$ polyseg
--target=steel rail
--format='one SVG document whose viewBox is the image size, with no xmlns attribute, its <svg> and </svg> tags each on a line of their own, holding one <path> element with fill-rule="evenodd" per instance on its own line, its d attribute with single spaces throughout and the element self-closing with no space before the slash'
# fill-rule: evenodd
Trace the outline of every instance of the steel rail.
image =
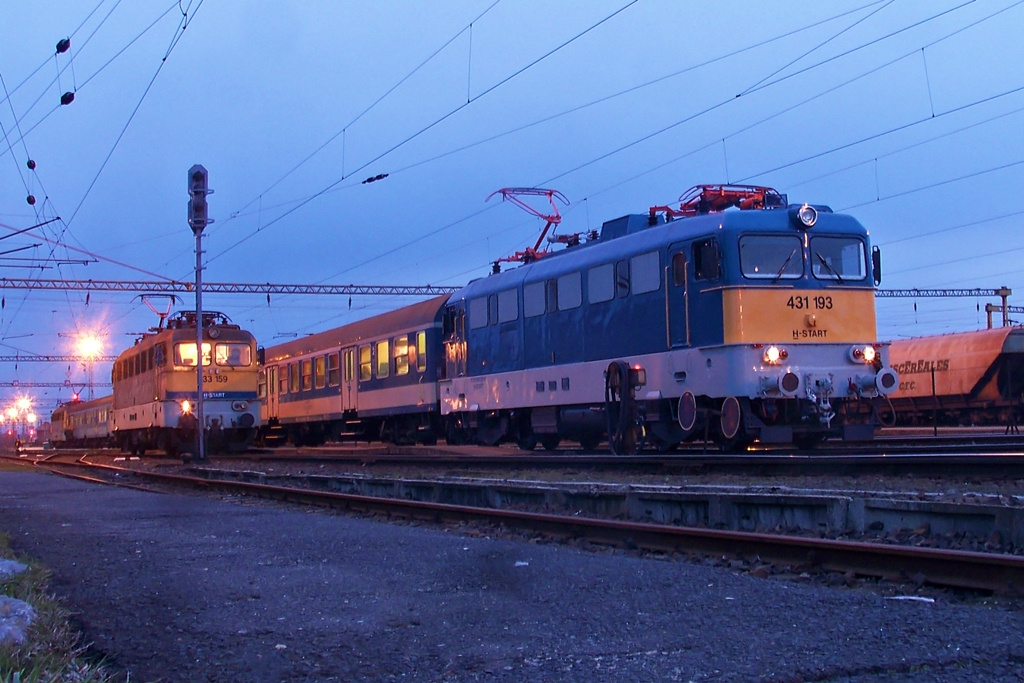
<svg viewBox="0 0 1024 683">
<path fill-rule="evenodd" d="M 354 512 L 403 517 L 439 523 L 456 523 L 471 520 L 501 525 L 559 538 L 582 539 L 599 544 L 656 551 L 719 555 L 797 565 L 817 566 L 830 571 L 849 572 L 888 579 L 1017 595 L 1024 594 L 1024 560 L 1022 556 L 777 535 L 548 514 L 386 498 L 159 473 L 81 461 L 85 465 L 175 485 L 184 485 L 244 495 L 255 495 L 293 503 L 342 509 Z"/>
</svg>

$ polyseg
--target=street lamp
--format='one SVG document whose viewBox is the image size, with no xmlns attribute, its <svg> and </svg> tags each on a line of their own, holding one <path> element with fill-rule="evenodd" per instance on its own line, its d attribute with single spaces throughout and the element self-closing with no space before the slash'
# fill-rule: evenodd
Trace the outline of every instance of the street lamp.
<svg viewBox="0 0 1024 683">
<path fill-rule="evenodd" d="M 104 352 L 104 341 L 102 337 L 92 333 L 87 333 L 77 337 L 76 348 L 77 355 L 84 359 L 83 365 L 85 366 L 87 373 L 89 396 L 90 400 L 94 398 L 94 366 L 97 358 L 101 357 Z"/>
</svg>

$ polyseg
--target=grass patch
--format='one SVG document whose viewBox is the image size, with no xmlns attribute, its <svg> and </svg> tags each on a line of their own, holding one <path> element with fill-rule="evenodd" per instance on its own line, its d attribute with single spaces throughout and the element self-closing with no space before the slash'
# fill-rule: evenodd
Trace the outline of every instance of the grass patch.
<svg viewBox="0 0 1024 683">
<path fill-rule="evenodd" d="M 47 592 L 49 576 L 48 571 L 27 559 L 15 555 L 11 549 L 9 535 L 0 532 L 0 558 L 15 560 L 29 566 L 28 570 L 7 579 L 0 580 L 0 594 L 27 602 L 35 608 L 36 618 L 26 632 L 24 643 L 0 645 L 0 683 L 111 683 L 115 680 L 104 668 L 87 657 L 87 646 L 83 646 L 81 634 L 71 625 L 70 612 L 57 598 Z"/>
</svg>

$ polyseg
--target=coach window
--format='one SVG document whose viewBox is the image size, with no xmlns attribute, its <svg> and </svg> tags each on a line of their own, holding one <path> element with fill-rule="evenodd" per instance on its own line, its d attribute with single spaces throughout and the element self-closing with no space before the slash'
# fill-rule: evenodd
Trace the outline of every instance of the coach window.
<svg viewBox="0 0 1024 683">
<path fill-rule="evenodd" d="M 500 324 L 517 320 L 519 316 L 518 303 L 518 293 L 517 289 L 511 289 L 500 292 L 497 296 L 498 315 L 497 320 Z"/>
<path fill-rule="evenodd" d="M 409 370 L 409 355 L 410 349 L 407 335 L 403 335 L 394 339 L 394 350 L 395 372 L 396 376 L 400 376 L 408 374 Z"/>
<path fill-rule="evenodd" d="M 314 388 L 319 389 L 326 387 L 326 356 L 321 355 L 314 359 L 314 372 L 313 376 L 314 382 Z"/>
<path fill-rule="evenodd" d="M 300 362 L 301 372 L 301 387 L 302 391 L 308 391 L 312 389 L 312 359 L 307 359 Z"/>
<path fill-rule="evenodd" d="M 372 369 L 372 347 L 368 345 L 359 347 L 359 381 L 365 381 L 371 379 Z"/>
<path fill-rule="evenodd" d="M 628 296 L 630 292 L 630 276 L 629 261 L 616 261 L 615 268 L 615 298 L 623 298 Z"/>
<path fill-rule="evenodd" d="M 257 379 L 257 396 L 262 399 L 267 397 L 267 379 L 265 370 L 260 370 Z"/>
<path fill-rule="evenodd" d="M 292 363 L 288 365 L 289 375 L 289 389 L 291 393 L 298 393 L 300 389 L 300 382 L 299 363 Z"/>
<path fill-rule="evenodd" d="M 377 378 L 387 378 L 390 374 L 390 357 L 389 348 L 390 344 L 388 340 L 383 340 L 376 343 L 376 358 L 377 362 L 376 371 Z"/>
<path fill-rule="evenodd" d="M 748 235 L 740 238 L 739 245 L 741 272 L 745 277 L 753 279 L 765 279 L 776 281 L 783 279 L 799 279 L 803 274 L 802 242 L 800 237 L 785 235 Z"/>
<path fill-rule="evenodd" d="M 336 352 L 328 354 L 327 359 L 327 382 L 328 386 L 338 386 L 340 383 L 340 354 Z"/>
<path fill-rule="evenodd" d="M 614 298 L 614 266 L 611 264 L 604 264 L 588 270 L 588 300 L 591 304 L 609 301 Z"/>
<path fill-rule="evenodd" d="M 545 283 L 542 281 L 528 284 L 523 286 L 523 305 L 524 317 L 535 317 L 545 314 Z"/>
<path fill-rule="evenodd" d="M 580 307 L 582 303 L 581 272 L 574 272 L 560 276 L 557 280 L 557 298 L 558 310 L 568 310 Z"/>
<path fill-rule="evenodd" d="M 721 259 L 717 240 L 713 238 L 694 243 L 692 247 L 694 275 L 695 280 L 714 280 L 719 278 L 721 274 Z"/>
<path fill-rule="evenodd" d="M 864 246 L 861 240 L 851 237 L 813 237 L 810 242 L 811 258 L 811 268 L 815 278 L 822 280 L 836 280 L 840 282 L 847 280 L 860 280 L 866 277 L 866 262 Z"/>
<path fill-rule="evenodd" d="M 416 336 L 416 363 L 417 371 L 422 372 L 426 371 L 427 361 L 426 331 L 419 331 Z"/>
<path fill-rule="evenodd" d="M 282 365 L 275 368 L 279 375 L 279 393 L 283 395 L 288 393 L 288 377 L 287 366 Z"/>
<path fill-rule="evenodd" d="M 632 294 L 640 294 L 659 290 L 661 281 L 660 261 L 658 252 L 654 251 L 634 256 L 630 259 L 630 266 L 632 277 Z"/>
<path fill-rule="evenodd" d="M 471 329 L 479 329 L 488 326 L 488 303 L 486 297 L 480 297 L 469 301 L 468 308 L 469 321 Z"/>
</svg>

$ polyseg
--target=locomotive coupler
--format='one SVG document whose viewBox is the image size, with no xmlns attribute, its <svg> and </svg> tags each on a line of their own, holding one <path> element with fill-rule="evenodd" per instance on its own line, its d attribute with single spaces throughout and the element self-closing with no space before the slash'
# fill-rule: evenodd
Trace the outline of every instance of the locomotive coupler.
<svg viewBox="0 0 1024 683">
<path fill-rule="evenodd" d="M 815 405 L 817 409 L 819 421 L 823 426 L 830 427 L 831 420 L 835 415 L 830 403 L 830 397 L 833 391 L 831 379 L 827 377 L 819 377 L 808 383 L 807 388 L 807 396 Z M 815 387 L 819 393 L 814 392 Z"/>
</svg>

